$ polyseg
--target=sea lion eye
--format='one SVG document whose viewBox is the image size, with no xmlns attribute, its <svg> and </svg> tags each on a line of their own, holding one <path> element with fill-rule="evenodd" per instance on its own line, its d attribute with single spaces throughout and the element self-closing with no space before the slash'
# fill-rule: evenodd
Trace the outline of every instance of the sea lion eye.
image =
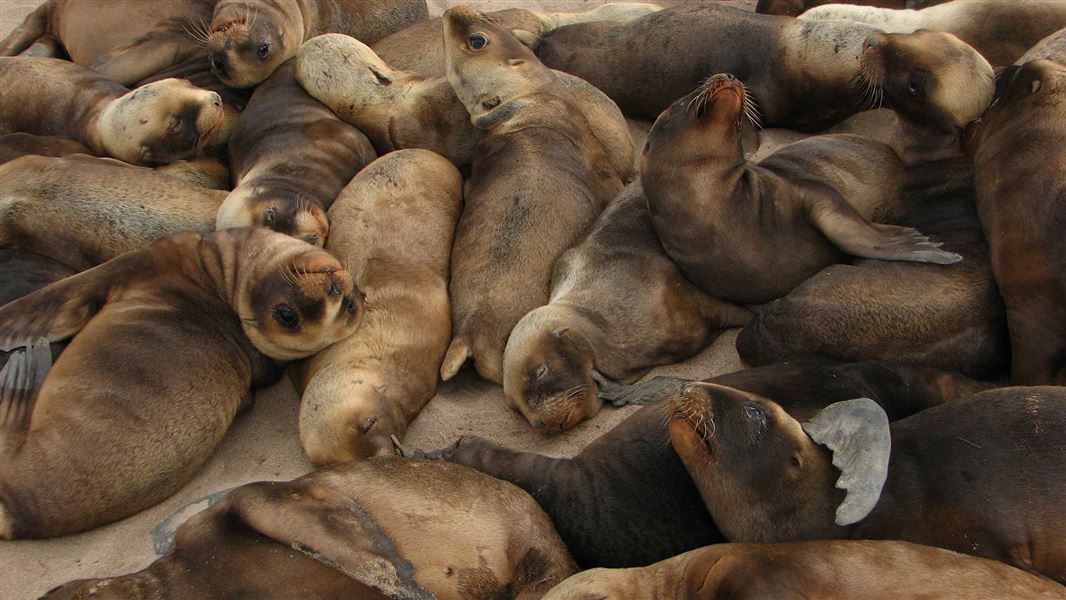
<svg viewBox="0 0 1066 600">
<path fill-rule="evenodd" d="M 535 376 L 537 380 L 541 379 L 546 375 L 548 371 L 548 367 L 546 364 L 542 364 L 536 369 Z"/>
<path fill-rule="evenodd" d="M 347 300 L 345 307 L 346 312 L 350 315 L 354 315 L 357 312 L 358 306 L 354 298 Z"/>
<path fill-rule="evenodd" d="M 303 236 L 303 240 L 313 245 L 317 245 L 319 238 L 318 234 L 306 234 L 308 235 Z"/>
<path fill-rule="evenodd" d="M 257 55 L 261 58 L 265 58 L 269 54 L 270 48 L 270 43 L 267 41 L 262 41 L 259 45 L 257 49 Z"/>
<path fill-rule="evenodd" d="M 916 76 L 912 76 L 909 81 L 907 89 L 907 93 L 912 96 L 918 96 L 921 94 L 923 86 L 922 82 L 920 78 Z"/>
<path fill-rule="evenodd" d="M 299 315 L 286 305 L 278 305 L 272 310 L 272 315 L 275 320 L 284 327 L 288 329 L 295 329 L 299 323 Z"/>
<path fill-rule="evenodd" d="M 265 222 L 270 225 L 275 220 L 277 213 L 277 208 L 273 206 L 269 206 L 267 210 L 265 216 Z"/>
<path fill-rule="evenodd" d="M 471 50 L 477 51 L 482 49 L 489 43 L 487 38 L 484 34 L 476 33 L 469 36 L 468 41 L 468 45 Z"/>
<path fill-rule="evenodd" d="M 758 425 L 765 426 L 766 420 L 766 415 L 764 411 L 761 407 L 754 405 L 747 405 L 744 410 L 747 416 Z"/>
</svg>

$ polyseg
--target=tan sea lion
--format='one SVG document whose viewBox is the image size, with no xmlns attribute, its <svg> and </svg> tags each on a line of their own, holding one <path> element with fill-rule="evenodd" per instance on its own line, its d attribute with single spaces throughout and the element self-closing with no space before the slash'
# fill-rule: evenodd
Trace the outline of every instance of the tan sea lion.
<svg viewBox="0 0 1066 600">
<path fill-rule="evenodd" d="M 832 404 L 802 424 L 771 400 L 722 385 L 695 383 L 683 386 L 673 400 L 669 427 L 672 443 L 695 482 L 716 524 L 729 540 L 737 542 L 771 542 L 816 539 L 899 539 L 994 559 L 1066 584 L 1066 479 L 1060 477 L 1066 438 L 1066 388 L 1055 386 L 995 388 L 925 410 L 890 425 L 883 409 L 867 397 Z"/>
<path fill-rule="evenodd" d="M 456 232 L 450 283 L 454 335 L 440 371 L 444 380 L 452 377 L 467 358 L 473 358 L 479 375 L 491 381 L 502 383 L 503 354 L 508 334 L 522 316 L 548 301 L 551 269 L 558 257 L 579 239 L 610 199 L 622 189 L 622 184 L 567 88 L 522 44 L 470 6 L 460 5 L 445 11 L 445 47 L 449 81 L 470 114 L 472 123 L 482 130 L 470 177 L 464 187 L 465 207 Z"/>
<path fill-rule="evenodd" d="M 426 0 L 218 0 L 205 39 L 212 70 L 225 85 L 237 88 L 252 87 L 267 79 L 276 68 L 294 56 L 304 41 L 326 33 L 342 33 L 360 39 L 369 44 L 409 25 L 428 18 Z"/>
<path fill-rule="evenodd" d="M 1062 600 L 1066 595 L 1062 586 L 1047 579 L 992 560 L 973 557 L 946 550 L 901 541 L 816 541 L 773 544 L 720 544 L 695 550 L 646 567 L 629 569 L 595 569 L 576 574 L 551 590 L 543 600 L 592 600 L 599 597 L 614 600 L 642 600 L 650 598 L 669 598 L 679 600 L 721 600 L 727 598 L 772 598 L 776 600 L 804 600 L 810 598 L 825 600 L 895 600 L 903 598 L 929 600 L 1026 598 L 1036 600 Z"/>
<path fill-rule="evenodd" d="M 302 396 L 299 426 L 301 443 L 312 464 L 319 465 L 393 453 L 392 438 L 402 439 L 408 425 L 436 391 L 440 364 L 451 337 L 451 314 L 448 296 L 448 267 L 455 228 L 462 206 L 462 179 L 455 167 L 442 157 L 426 150 L 399 150 L 371 163 L 344 188 L 328 215 L 334 228 L 325 247 L 349 267 L 358 288 L 366 295 L 365 312 L 359 333 L 315 355 L 301 366 L 297 384 Z"/>
<path fill-rule="evenodd" d="M 377 156 L 369 141 L 359 130 L 341 121 L 326 107 L 303 91 L 294 78 L 294 60 L 281 66 L 256 90 L 231 135 L 228 150 L 235 186 L 219 210 L 216 225 L 218 229 L 256 225 L 264 226 L 320 246 L 325 243 L 329 229 L 326 211 L 343 188 L 357 172 Z"/>
<path fill-rule="evenodd" d="M 273 599 L 303 598 L 322 599 L 494 600 L 504 598 L 536 600 L 577 569 L 547 516 L 528 495 L 512 485 L 453 464 L 382 457 L 324 468 L 290 482 L 258 482 L 242 486 L 180 527 L 173 550 L 140 572 L 111 578 L 70 582 L 44 596 L 50 600 L 85 598 L 141 600 L 160 598 L 212 599 L 238 597 Z"/>
<path fill-rule="evenodd" d="M 168 79 L 131 91 L 93 72 L 68 62 L 49 58 L 0 57 L 0 86 L 5 92 L 0 98 L 0 134 L 18 132 L 69 138 L 88 146 L 94 153 L 111 156 L 135 164 L 164 164 L 193 155 L 208 142 L 222 123 L 223 109 L 218 94 L 196 88 L 184 81 Z"/>
<path fill-rule="evenodd" d="M 280 362 L 305 357 L 352 333 L 359 323 L 361 299 L 344 267 L 326 251 L 261 227 L 204 234 L 179 234 L 57 282 L 0 308 L 0 349 L 11 351 L 0 375 L 0 458 L 0 538 L 49 537 L 73 533 L 124 518 L 169 497 L 197 471 L 227 430 L 238 409 L 250 402 L 251 390 L 278 379 Z M 52 365 L 48 343 L 70 339 L 68 346 Z"/>
<path fill-rule="evenodd" d="M 348 36 L 328 34 L 307 41 L 297 55 L 297 78 L 307 92 L 326 105 L 342 119 L 366 133 L 380 154 L 402 148 L 425 148 L 441 154 L 460 167 L 468 166 L 474 159 L 479 135 L 467 111 L 443 75 L 426 78 L 388 67 L 368 46 Z M 633 180 L 636 171 L 633 143 L 624 117 L 613 102 L 601 92 L 583 80 L 561 72 L 554 73 L 572 94 L 593 133 L 603 146 L 620 178 L 625 182 Z"/>
<path fill-rule="evenodd" d="M 123 253 L 143 249 L 156 240 L 169 235 L 185 232 L 213 232 L 215 215 L 227 193 L 204 188 L 146 168 L 132 166 L 110 159 L 75 155 L 61 158 L 25 156 L 0 166 L 0 246 L 14 247 L 48 257 L 79 271 L 101 264 Z"/>
<path fill-rule="evenodd" d="M 694 92 L 677 101 L 658 118 L 649 135 L 642 159 L 641 174 L 654 226 L 665 249 L 689 279 L 711 296 L 735 303 L 763 303 L 782 296 L 827 265 L 844 260 L 845 253 L 870 258 L 951 264 L 962 259 L 959 255 L 944 251 L 915 229 L 873 222 L 892 214 L 905 181 L 902 163 L 888 145 L 857 136 L 841 135 L 816 136 L 791 144 L 755 165 L 745 162 L 737 131 L 741 120 L 750 110 L 744 85 L 732 75 L 716 75 Z"/>
<path fill-rule="evenodd" d="M 654 231 L 640 182 L 635 182 L 619 195 L 594 223 L 586 239 L 563 254 L 554 267 L 549 303 L 528 313 L 514 326 L 504 352 L 503 388 L 508 404 L 536 427 L 552 432 L 564 431 L 597 414 L 602 406 L 596 377 L 633 383 L 655 366 L 679 362 L 701 351 L 726 327 L 742 326 L 752 316 L 748 310 L 711 298 L 690 283 L 663 250 Z"/>
<path fill-rule="evenodd" d="M 832 3 L 834 0 L 759 0 L 755 9 L 755 13 L 795 17 L 814 7 Z M 851 0 L 841 4 L 853 4 L 863 6 L 875 6 L 884 8 L 899 9 L 909 8 L 913 9 L 920 8 L 944 2 L 949 0 Z"/>
</svg>

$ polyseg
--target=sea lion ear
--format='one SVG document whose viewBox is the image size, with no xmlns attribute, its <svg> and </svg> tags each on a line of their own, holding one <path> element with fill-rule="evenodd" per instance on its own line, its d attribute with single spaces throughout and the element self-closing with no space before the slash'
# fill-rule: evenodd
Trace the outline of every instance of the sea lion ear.
<svg viewBox="0 0 1066 600">
<path fill-rule="evenodd" d="M 560 340 L 564 334 L 569 330 L 569 327 L 564 326 L 551 331 L 552 336 Z"/>
<path fill-rule="evenodd" d="M 540 37 L 531 31 L 519 29 L 513 29 L 511 32 L 514 37 L 524 45 L 535 51 L 540 39 Z"/>
<path fill-rule="evenodd" d="M 802 426 L 809 438 L 833 451 L 833 464 L 842 472 L 835 486 L 848 492 L 837 509 L 835 523 L 842 526 L 853 524 L 865 518 L 873 509 L 878 501 L 887 476 L 891 444 L 890 430 L 887 416 L 881 407 L 871 399 L 860 398 L 836 403 L 825 408 Z"/>
<path fill-rule="evenodd" d="M 480 129 L 490 129 L 503 122 L 508 120 L 516 115 L 532 103 L 529 100 L 518 99 L 508 102 L 480 116 L 472 116 L 472 122 L 474 126 Z"/>
</svg>

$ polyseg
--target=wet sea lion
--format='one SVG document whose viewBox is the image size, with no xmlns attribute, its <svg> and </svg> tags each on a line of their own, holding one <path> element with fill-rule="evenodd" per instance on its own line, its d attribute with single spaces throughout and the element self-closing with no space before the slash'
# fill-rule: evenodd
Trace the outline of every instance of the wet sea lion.
<svg viewBox="0 0 1066 600">
<path fill-rule="evenodd" d="M 681 361 L 705 348 L 724 328 L 744 325 L 751 316 L 750 311 L 709 297 L 687 280 L 663 250 L 653 229 L 640 182 L 634 182 L 597 219 L 585 240 L 562 255 L 553 270 L 550 303 L 526 314 L 511 331 L 504 353 L 503 388 L 509 405 L 523 414 L 532 425 L 553 432 L 564 431 L 597 414 L 602 405 L 593 373 L 631 384 L 653 367 Z"/>
<path fill-rule="evenodd" d="M 50 537 L 77 532 L 126 517 L 171 495 L 195 473 L 225 433 L 239 408 L 250 403 L 251 389 L 273 382 L 280 374 L 280 362 L 305 357 L 352 333 L 359 323 L 361 301 L 349 275 L 333 256 L 301 241 L 260 227 L 204 234 L 181 234 L 160 240 L 143 250 L 127 253 L 97 267 L 59 281 L 0 308 L 0 349 L 11 351 L 0 375 L 0 538 Z M 69 344 L 53 365 L 47 343 L 68 340 Z"/>
<path fill-rule="evenodd" d="M 551 590 L 544 600 L 592 600 L 599 597 L 617 600 L 642 600 L 648 598 L 670 598 L 678 600 L 714 600 L 726 598 L 773 598 L 779 600 L 802 600 L 810 598 L 829 600 L 920 598 L 930 600 L 965 598 L 976 600 L 998 600 L 1009 597 L 1048 600 L 1062 600 L 1066 594 L 1061 586 L 1049 580 L 994 561 L 965 555 L 937 548 L 897 541 L 816 541 L 774 544 L 720 544 L 692 551 L 644 568 L 630 569 L 596 569 L 576 574 Z"/>
<path fill-rule="evenodd" d="M 135 164 L 164 164 L 193 155 L 209 141 L 222 123 L 223 111 L 219 94 L 199 89 L 181 80 L 167 79 L 131 91 L 91 71 L 68 62 L 50 58 L 0 57 L 0 86 L 5 92 L 0 98 L 0 134 L 18 132 L 69 138 L 88 146 L 94 153 L 111 156 Z"/>
<path fill-rule="evenodd" d="M 621 567 L 643 566 L 706 545 L 725 541 L 704 507 L 698 490 L 669 442 L 667 430 L 669 402 L 660 401 L 638 411 L 571 458 L 556 458 L 511 450 L 477 437 L 463 436 L 455 445 L 431 455 L 462 464 L 513 483 L 531 493 L 551 518 L 579 564 L 586 568 L 598 566 Z M 830 403 L 860 396 L 870 397 L 881 403 L 892 419 L 903 418 L 923 409 L 989 387 L 957 375 L 933 369 L 873 363 L 842 364 L 826 359 L 806 359 L 718 376 L 708 380 L 773 398 L 799 419 L 809 418 Z M 652 398 L 668 398 L 669 392 L 659 392 Z"/>
<path fill-rule="evenodd" d="M 123 253 L 143 249 L 156 240 L 169 235 L 185 232 L 214 232 L 214 217 L 227 193 L 208 189 L 146 168 L 132 166 L 110 159 L 78 155 L 61 158 L 28 156 L 0 165 L 0 246 L 14 247 L 48 257 L 79 271 L 101 264 Z"/>
<path fill-rule="evenodd" d="M 833 3 L 833 0 L 759 0 L 755 9 L 755 13 L 796 17 L 805 11 L 817 6 Z M 907 8 L 915 9 L 943 2 L 948 0 L 852 0 L 843 4 L 854 4 L 864 6 L 876 6 L 884 8 L 900 9 Z"/>
<path fill-rule="evenodd" d="M 26 295 L 56 281 L 74 274 L 76 271 L 49 258 L 20 250 L 8 248 L 0 248 L 0 306 Z"/>
<path fill-rule="evenodd" d="M 735 303 L 763 303 L 782 296 L 829 264 L 843 261 L 845 253 L 870 258 L 951 264 L 962 260 L 959 255 L 941 250 L 915 229 L 877 223 L 892 214 L 905 181 L 902 163 L 889 146 L 860 136 L 830 135 L 813 137 L 791 144 L 755 165 L 745 161 L 738 133 L 740 121 L 750 110 L 744 85 L 732 75 L 716 75 L 694 92 L 677 101 L 655 121 L 642 156 L 641 174 L 653 223 L 664 248 L 690 280 L 711 296 Z"/>
<path fill-rule="evenodd" d="M 502 598 L 537 599 L 576 570 L 573 561 L 544 513 L 528 495 L 511 485 L 462 467 L 443 463 L 381 457 L 322 469 L 290 482 L 260 482 L 241 486 L 215 505 L 191 518 L 179 529 L 173 550 L 142 571 L 124 576 L 71 582 L 48 593 L 47 600 L 84 598 L 121 599 L 256 597 L 265 599 L 312 598 L 491 600 Z"/>
<path fill-rule="evenodd" d="M 455 228 L 462 206 L 462 178 L 454 166 L 442 157 L 426 150 L 399 150 L 371 163 L 344 188 L 328 215 L 333 229 L 325 247 L 349 267 L 358 288 L 366 295 L 364 320 L 357 334 L 322 351 L 303 364 L 296 384 L 302 395 L 299 426 L 301 442 L 312 464 L 319 465 L 393 453 L 392 437 L 402 439 L 408 425 L 436 391 L 440 364 L 451 337 L 451 315 L 447 289 L 449 260 Z"/>
<path fill-rule="evenodd" d="M 326 105 L 342 119 L 367 134 L 379 153 L 405 148 L 425 148 L 441 154 L 460 167 L 468 167 L 475 157 L 479 133 L 449 82 L 443 75 L 425 78 L 389 67 L 368 46 L 348 36 L 328 34 L 307 41 L 297 55 L 297 79 L 307 92 Z M 622 181 L 632 181 L 636 172 L 633 144 L 624 116 L 609 98 L 583 80 L 561 72 L 553 72 L 572 94 L 594 135 L 599 140 Z"/>
<path fill-rule="evenodd" d="M 213 73 L 226 85 L 237 88 L 252 87 L 267 79 L 276 68 L 294 56 L 304 41 L 326 33 L 340 33 L 352 36 L 370 44 L 409 25 L 428 18 L 426 0 L 218 0 L 205 40 Z"/>
<path fill-rule="evenodd" d="M 467 359 L 473 357 L 478 374 L 492 382 L 501 383 L 503 354 L 508 334 L 522 316 L 548 301 L 551 269 L 558 257 L 579 239 L 607 203 L 623 188 L 620 180 L 568 90 L 522 43 L 469 6 L 459 5 L 444 12 L 447 79 L 470 114 L 472 123 L 482 130 L 470 176 L 464 187 L 465 207 L 457 228 L 451 271 L 450 292 L 452 303 L 453 338 L 441 368 L 442 379 L 450 379 Z"/>
<path fill-rule="evenodd" d="M 264 226 L 320 246 L 325 243 L 329 229 L 326 211 L 343 188 L 357 172 L 377 156 L 368 139 L 357 129 L 341 121 L 327 108 L 306 93 L 295 81 L 293 60 L 278 68 L 254 93 L 232 133 L 228 150 L 235 186 L 219 210 L 216 225 L 218 229 L 256 225 Z"/>
<path fill-rule="evenodd" d="M 770 542 L 815 539 L 899 539 L 994 559 L 1066 583 L 1066 507 L 1060 500 L 1066 496 L 1066 479 L 1060 477 L 1066 442 L 1066 387 L 997 388 L 927 409 L 890 425 L 880 406 L 865 397 L 833 404 L 804 422 L 792 417 L 778 404 L 759 395 L 712 383 L 694 383 L 683 386 L 673 399 L 669 427 L 672 444 L 694 480 L 716 524 L 731 542 Z"/>
</svg>

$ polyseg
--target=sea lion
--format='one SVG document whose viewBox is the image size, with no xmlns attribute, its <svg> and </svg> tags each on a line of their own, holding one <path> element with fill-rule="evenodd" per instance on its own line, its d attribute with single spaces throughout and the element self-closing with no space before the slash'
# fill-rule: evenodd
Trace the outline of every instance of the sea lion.
<svg viewBox="0 0 1066 600">
<path fill-rule="evenodd" d="M 795 17 L 814 7 L 832 3 L 834 0 L 759 0 L 755 9 L 755 13 Z M 947 1 L 948 0 L 852 0 L 841 4 L 854 4 L 864 6 L 876 6 L 884 8 L 899 9 L 909 8 L 913 9 L 925 7 Z"/>
<path fill-rule="evenodd" d="M 25 156 L 0 166 L 0 246 L 13 247 L 43 255 L 79 271 L 101 264 L 123 253 L 142 249 L 161 237 L 184 232 L 213 232 L 215 215 L 227 193 L 208 189 L 143 167 L 135 167 L 110 159 L 77 155 L 60 158 Z"/>
<path fill-rule="evenodd" d="M 328 215 L 334 229 L 325 246 L 349 268 L 359 289 L 366 295 L 365 314 L 358 334 L 334 345 L 304 363 L 296 380 L 302 398 L 299 425 L 301 443 L 312 464 L 319 465 L 393 453 L 392 438 L 402 439 L 408 425 L 436 391 L 440 363 L 451 338 L 451 314 L 447 288 L 449 262 L 455 228 L 462 206 L 462 178 L 454 166 L 442 157 L 426 150 L 399 150 L 371 163 L 344 188 Z"/>
<path fill-rule="evenodd" d="M 110 156 L 135 164 L 164 164 L 193 155 L 208 142 L 222 123 L 223 111 L 219 94 L 199 89 L 181 80 L 167 79 L 131 91 L 91 71 L 68 62 L 50 58 L 0 57 L 0 86 L 5 92 L 0 98 L 0 134 L 18 132 L 65 137 L 86 145 L 95 153 Z"/>
<path fill-rule="evenodd" d="M 1066 249 L 1061 226 L 1066 216 L 1066 53 L 1057 62 L 1040 57 L 1004 74 L 1003 90 L 995 104 L 967 134 L 966 147 L 975 162 L 978 213 L 991 251 L 992 268 L 1006 307 L 1011 343 L 1011 381 L 1015 384 L 1045 384 L 1066 385 L 1066 303 Z"/>
<path fill-rule="evenodd" d="M 366 136 L 357 129 L 341 121 L 327 108 L 306 93 L 296 82 L 294 61 L 290 60 L 281 66 L 256 90 L 231 135 L 228 151 L 235 187 L 219 209 L 216 225 L 218 229 L 256 225 L 264 226 L 320 246 L 325 243 L 329 228 L 326 212 L 342 189 L 359 170 L 377 157 Z"/>
<path fill-rule="evenodd" d="M 20 132 L 0 135 L 0 164 L 5 163 L 25 155 L 33 155 L 59 157 L 74 154 L 91 154 L 90 150 L 82 144 L 73 140 L 52 136 L 38 136 Z"/>
<path fill-rule="evenodd" d="M 811 598 L 827 600 L 894 600 L 900 598 L 998 600 L 1009 597 L 1048 600 L 1062 600 L 1066 594 L 1061 586 L 1047 579 L 997 562 L 922 545 L 896 541 L 814 541 L 774 544 L 720 544 L 691 551 L 644 568 L 628 569 L 596 569 L 576 574 L 551 590 L 543 600 L 591 600 L 602 597 L 617 600 L 642 600 L 648 598 L 670 598 L 678 600 L 713 600 L 725 598 L 772 598 L 780 600 L 801 600 Z"/>
<path fill-rule="evenodd" d="M 459 5 L 444 12 L 447 78 L 481 133 L 471 175 L 464 187 L 465 208 L 459 221 L 453 253 L 450 287 L 454 335 L 441 368 L 442 379 L 450 379 L 467 359 L 473 357 L 478 374 L 492 382 L 502 383 L 503 351 L 512 328 L 524 314 L 548 301 L 551 268 L 560 255 L 578 240 L 609 201 L 623 188 L 621 182 L 570 93 L 527 47 L 469 6 Z"/>
<path fill-rule="evenodd" d="M 687 280 L 663 250 L 654 231 L 639 181 L 628 186 L 597 219 L 584 241 L 564 253 L 553 269 L 550 303 L 526 314 L 511 331 L 504 353 L 503 387 L 507 402 L 533 425 L 551 432 L 565 431 L 598 413 L 602 405 L 593 374 L 632 384 L 654 366 L 682 361 L 706 347 L 724 328 L 744 325 L 752 315 L 748 310 L 709 297 Z"/>
<path fill-rule="evenodd" d="M 63 278 L 73 275 L 76 271 L 49 258 L 20 250 L 8 248 L 0 248 L 0 307 L 6 304 Z"/>
<path fill-rule="evenodd" d="M 659 401 L 638 411 L 571 458 L 555 458 L 511 450 L 476 437 L 464 436 L 451 447 L 430 455 L 466 465 L 513 483 L 531 493 L 548 514 L 579 564 L 586 568 L 598 566 L 629 567 L 646 565 L 702 546 L 725 541 L 703 505 L 698 490 L 671 446 L 667 432 L 668 402 Z M 881 403 L 892 419 L 905 417 L 925 408 L 989 387 L 955 374 L 932 369 L 873 363 L 842 364 L 828 359 L 806 359 L 740 371 L 707 380 L 773 398 L 799 419 L 809 418 L 830 403 L 859 396 L 870 397 Z M 669 392 L 652 392 L 650 401 L 669 397 Z M 644 384 L 636 384 L 640 394 Z"/>
<path fill-rule="evenodd" d="M 73 533 L 121 519 L 165 499 L 193 475 L 225 433 L 237 410 L 250 402 L 251 389 L 276 381 L 283 361 L 306 357 L 351 334 L 359 324 L 361 298 L 345 268 L 330 254 L 303 242 L 260 227 L 203 234 L 181 234 L 162 239 L 143 250 L 127 253 L 97 267 L 59 281 L 0 308 L 0 349 L 12 351 L 0 375 L 0 457 L 0 538 L 49 537 Z M 69 339 L 69 344 L 53 365 L 47 343 Z"/>
<path fill-rule="evenodd" d="M 1010 65 L 1039 40 L 1066 26 L 1066 3 L 1046 0 L 1016 0 L 1009 2 L 998 0 L 968 0 L 964 2 L 948 2 L 919 10 L 897 10 L 845 4 L 828 4 L 811 9 L 799 16 L 799 20 L 846 20 L 865 23 L 889 33 L 910 33 L 921 29 L 952 33 L 977 50 L 995 67 Z"/>
<path fill-rule="evenodd" d="M 403 148 L 425 148 L 441 154 L 461 168 L 469 166 L 475 157 L 479 133 L 447 79 L 443 75 L 425 78 L 389 67 L 368 46 L 349 36 L 327 34 L 307 41 L 297 55 L 297 79 L 307 92 L 330 108 L 343 120 L 367 134 L 380 154 Z M 601 143 L 620 178 L 627 183 L 634 178 L 636 171 L 633 144 L 624 116 L 607 96 L 583 80 L 561 72 L 553 72 L 572 94 L 594 135 Z"/>
<path fill-rule="evenodd" d="M 438 17 L 417 22 L 386 37 L 370 44 L 377 55 L 392 68 L 426 78 L 442 77 L 445 73 L 444 48 L 441 35 L 442 19 Z M 553 29 L 570 24 L 602 20 L 618 22 L 626 22 L 662 8 L 658 5 L 649 3 L 627 2 L 614 2 L 599 5 L 592 9 L 578 12 L 545 12 L 519 8 L 512 8 L 484 13 L 487 17 L 493 19 L 498 26 L 507 31 L 521 30 L 535 36 L 542 35 Z"/>
<path fill-rule="evenodd" d="M 181 526 L 172 551 L 140 572 L 118 577 L 70 582 L 44 596 L 49 600 L 82 598 L 119 599 L 191 598 L 204 599 L 239 597 L 273 599 L 294 598 L 333 599 L 492 600 L 501 598 L 536 599 L 576 571 L 573 561 L 545 514 L 528 495 L 512 485 L 456 465 L 386 456 L 324 468 L 289 482 L 260 482 L 243 485 Z"/>
<path fill-rule="evenodd" d="M 1066 583 L 1066 480 L 1061 475 L 1066 432 L 1066 387 L 1000 387 L 931 408 L 891 424 L 880 406 L 866 398 L 836 402 L 802 423 L 773 401 L 758 395 L 709 382 L 685 384 L 673 398 L 669 427 L 672 444 L 694 480 L 716 524 L 731 542 L 770 542 L 815 539 L 899 539 L 994 559 Z"/>
<path fill-rule="evenodd" d="M 755 165 L 745 161 L 738 133 L 741 118 L 750 113 L 745 86 L 732 75 L 715 75 L 699 89 L 678 100 L 654 122 L 642 156 L 641 174 L 653 223 L 664 248 L 690 280 L 711 296 L 735 303 L 763 303 L 782 296 L 829 264 L 843 261 L 845 253 L 870 258 L 951 264 L 962 260 L 960 255 L 941 250 L 915 229 L 873 222 L 892 214 L 905 181 L 902 163 L 889 146 L 873 140 L 851 135 L 816 136 L 791 144 Z"/>
<path fill-rule="evenodd" d="M 267 79 L 276 68 L 294 56 L 304 41 L 326 33 L 340 33 L 352 36 L 370 44 L 409 25 L 428 18 L 426 0 L 219 0 L 215 6 L 209 29 L 204 40 L 213 72 L 226 85 L 236 88 L 252 87 Z"/>
</svg>

